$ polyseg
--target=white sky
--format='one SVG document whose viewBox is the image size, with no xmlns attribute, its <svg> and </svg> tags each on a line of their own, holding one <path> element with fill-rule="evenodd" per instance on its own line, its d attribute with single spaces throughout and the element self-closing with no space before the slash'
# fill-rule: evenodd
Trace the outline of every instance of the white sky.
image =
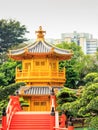
<svg viewBox="0 0 98 130">
<path fill-rule="evenodd" d="M 5 19 L 11 18 L 17 20 L 18 22 L 19 20 L 22 25 L 26 25 L 27 28 L 29 32 L 31 33 L 27 35 L 28 37 L 28 38 L 32 39 L 36 38 L 35 34 L 35 30 L 38 30 L 38 28 L 41 24 L 43 27 L 43 28 L 47 33 L 45 37 L 48 38 L 59 38 L 61 37 L 61 33 L 73 32 L 73 31 L 89 33 L 94 34 L 92 35 L 96 38 L 98 38 L 98 0 L 0 0 L 0 19 L 4 18 Z"/>
</svg>

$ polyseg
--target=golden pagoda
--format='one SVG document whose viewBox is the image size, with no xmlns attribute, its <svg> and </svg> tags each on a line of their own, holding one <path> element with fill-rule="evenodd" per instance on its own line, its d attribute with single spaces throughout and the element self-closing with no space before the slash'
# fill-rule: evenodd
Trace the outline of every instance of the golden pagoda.
<svg viewBox="0 0 98 130">
<path fill-rule="evenodd" d="M 58 48 L 46 42 L 44 38 L 44 33 L 46 33 L 47 32 L 43 31 L 41 26 L 40 26 L 38 31 L 36 31 L 37 35 L 37 37 L 36 41 L 32 44 L 20 49 L 16 50 L 10 50 L 9 55 L 9 57 L 13 59 L 18 61 L 22 61 L 22 69 L 16 68 L 16 82 L 25 82 L 26 84 L 27 85 L 21 88 L 20 87 L 19 95 L 24 98 L 24 100 L 28 102 L 29 103 L 29 107 L 28 108 L 24 108 L 24 110 L 31 111 L 50 111 L 50 91 L 52 88 L 56 90 L 57 90 L 63 87 L 66 80 L 65 72 L 65 68 L 64 67 L 61 71 L 59 68 L 59 62 L 63 60 L 67 60 L 71 59 L 72 55 L 73 55 L 70 51 L 63 49 Z"/>
</svg>

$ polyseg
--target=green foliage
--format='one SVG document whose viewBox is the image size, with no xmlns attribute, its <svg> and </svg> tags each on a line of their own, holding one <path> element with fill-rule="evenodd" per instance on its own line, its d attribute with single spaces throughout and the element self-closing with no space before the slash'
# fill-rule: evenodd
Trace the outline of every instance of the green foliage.
<svg viewBox="0 0 98 130">
<path fill-rule="evenodd" d="M 88 73 L 85 77 L 84 79 L 85 83 L 92 82 L 95 80 L 96 82 L 95 78 L 97 78 L 98 77 L 98 73 L 92 72 L 94 73 Z"/>
<path fill-rule="evenodd" d="M 66 115 L 71 116 L 78 117 L 76 116 L 80 117 L 79 116 L 77 112 L 79 108 L 78 103 L 80 102 L 77 100 L 73 102 L 67 102 L 66 104 L 66 102 L 61 106 L 61 110 L 62 109 L 66 111 Z M 73 106 L 73 107 L 72 108 L 72 106 Z"/>
<path fill-rule="evenodd" d="M 84 77 L 90 72 L 92 72 L 92 69 L 91 69 L 93 65 L 92 64 L 92 57 L 89 55 L 84 55 L 81 57 L 80 58 L 78 62 L 75 66 L 77 71 L 79 72 L 79 79 L 78 86 L 82 85 L 82 87 L 85 83 L 84 82 Z"/>
<path fill-rule="evenodd" d="M 88 116 L 86 115 L 92 116 L 97 114 L 98 110 L 98 108 L 96 108 L 98 104 L 98 96 L 97 98 L 98 94 L 98 83 L 96 83 L 85 87 L 80 99 L 79 98 L 80 104 L 79 102 L 80 107 L 78 111 L 78 114 L 82 116 Z"/>
<path fill-rule="evenodd" d="M 3 52 L 1 53 L 0 54 L 0 64 L 2 64 L 9 59 L 8 58 L 7 52 Z"/>
<path fill-rule="evenodd" d="M 8 98 L 9 95 L 13 95 L 15 91 L 19 88 L 21 87 L 19 86 L 24 86 L 26 84 L 22 83 L 15 83 L 13 84 L 12 84 L 8 86 L 4 87 L 0 87 L 0 100 L 1 102 L 4 98 L 4 100 Z"/>
<path fill-rule="evenodd" d="M 5 74 L 2 72 L 0 72 L 0 85 L 7 85 L 8 83 L 5 77 Z"/>
<path fill-rule="evenodd" d="M 66 82 L 64 86 L 74 89 L 78 87 L 77 85 L 79 80 L 79 74 L 77 70 L 76 71 L 71 62 L 71 59 L 70 61 L 66 61 Z"/>
<path fill-rule="evenodd" d="M 85 85 L 84 78 L 88 73 L 97 73 L 98 71 L 98 52 L 97 52 L 93 55 L 84 55 L 82 51 L 80 46 L 76 45 L 76 43 L 67 43 L 63 42 L 60 44 L 55 45 L 60 48 L 72 50 L 72 51 L 74 54 L 72 58 L 70 59 L 72 60 L 65 61 L 61 61 L 60 64 L 60 68 L 65 67 L 66 69 L 66 76 L 67 80 L 66 81 L 65 86 L 71 88 L 78 88 L 79 86 L 83 86 Z M 97 82 L 97 79 L 94 81 Z M 88 84 L 90 84 L 89 82 Z"/>
<path fill-rule="evenodd" d="M 90 127 L 96 129 L 94 130 L 98 130 L 98 116 L 94 116 L 96 117 L 92 117 L 90 123 Z"/>
<path fill-rule="evenodd" d="M 29 105 L 30 104 L 26 101 L 25 101 L 23 97 L 20 97 L 19 102 L 20 100 L 21 106 L 22 107 L 28 107 Z"/>
<path fill-rule="evenodd" d="M 88 111 L 93 110 L 93 112 L 94 112 L 98 111 L 98 97 L 97 95 L 94 99 L 93 97 L 93 101 L 92 99 L 89 104 L 88 104 L 86 108 L 87 110 Z M 98 96 L 98 91 L 97 94 Z M 95 91 L 95 93 L 96 93 L 96 92 Z"/>
<path fill-rule="evenodd" d="M 93 82 L 96 83 L 98 83 L 98 77 L 94 78 Z"/>
<path fill-rule="evenodd" d="M 68 113 L 71 113 L 69 114 L 75 117 L 84 117 L 86 118 L 86 122 L 88 122 L 88 125 L 91 127 L 96 128 L 96 130 L 97 130 L 98 126 L 96 126 L 96 125 L 98 118 L 98 83 L 91 83 L 93 84 L 87 85 L 86 86 L 82 88 L 82 92 L 80 96 L 73 102 L 67 102 L 66 104 L 66 102 L 60 107 L 64 110 L 68 111 Z M 88 120 L 89 118 L 89 122 Z"/>
<path fill-rule="evenodd" d="M 81 87 L 79 87 L 79 89 L 76 91 L 76 95 L 78 95 L 78 98 L 77 98 L 70 102 L 70 98 L 69 95 L 66 95 L 65 98 L 64 98 L 64 96 L 62 95 L 63 93 L 61 93 L 61 92 L 63 92 L 62 90 L 61 92 L 58 94 L 62 96 L 59 96 L 59 98 L 61 98 L 61 99 L 58 99 L 59 102 L 58 103 L 60 103 L 61 102 L 61 104 L 59 105 L 59 108 L 61 111 L 62 109 L 66 111 L 66 115 L 70 116 L 69 115 L 74 117 L 81 117 L 81 118 L 84 117 L 85 119 L 86 124 L 88 124 L 88 125 L 91 129 L 94 129 L 97 130 L 98 129 L 98 125 L 97 124 L 98 124 L 98 73 L 95 73 L 95 72 L 87 74 L 86 76 L 84 77 L 84 81 L 85 81 L 85 86 L 81 86 Z M 67 98 L 69 98 L 69 100 L 66 99 L 65 102 L 62 102 L 66 97 L 67 96 Z M 64 98 L 63 100 L 61 100 L 62 98 Z M 67 91 L 67 90 L 66 90 Z M 61 93 L 61 94 L 60 93 Z M 66 100 L 67 100 L 67 101 Z"/>
<path fill-rule="evenodd" d="M 60 68 L 65 67 L 66 69 L 66 80 L 67 78 L 65 85 L 66 87 L 73 88 L 77 88 L 78 87 L 77 83 L 78 84 L 80 78 L 79 77 L 79 70 L 77 68 L 78 63 L 79 65 L 80 60 L 83 55 L 83 53 L 80 46 L 79 46 L 74 43 L 68 43 L 62 42 L 64 43 L 58 44 L 55 46 L 65 49 L 73 50 L 72 51 L 74 54 L 72 58 L 70 59 L 72 60 L 65 61 L 61 61 L 60 64 Z"/>
<path fill-rule="evenodd" d="M 0 22 L 0 52 L 3 52 L 8 50 L 11 46 L 18 45 L 18 44 L 23 42 L 28 40 L 25 38 L 24 37 L 25 33 L 29 33 L 28 32 L 25 26 L 26 25 L 20 25 L 22 24 L 18 21 L 11 19 L 5 20 L 7 19 L 1 19 Z"/>
<path fill-rule="evenodd" d="M 22 65 L 18 62 L 10 60 L 8 60 L 8 61 L 3 63 L 3 64 L 0 65 L 0 85 L 2 86 L 6 86 L 10 84 L 15 82 L 15 70 L 16 66 L 20 66 Z"/>
<path fill-rule="evenodd" d="M 62 109 L 62 107 L 61 107 L 64 103 L 71 102 L 72 102 L 77 99 L 76 92 L 75 90 L 68 88 L 64 87 L 66 88 L 61 89 L 57 94 L 57 98 L 58 108 L 56 109 Z"/>
</svg>

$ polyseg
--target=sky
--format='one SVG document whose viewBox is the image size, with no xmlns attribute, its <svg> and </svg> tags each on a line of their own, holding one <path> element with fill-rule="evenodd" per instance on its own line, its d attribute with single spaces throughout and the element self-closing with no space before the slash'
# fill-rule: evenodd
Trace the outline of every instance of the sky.
<svg viewBox="0 0 98 130">
<path fill-rule="evenodd" d="M 93 35 L 94 38 L 98 38 L 98 0 L 0 0 L 0 19 L 15 19 L 15 20 L 20 22 L 21 24 L 26 26 L 27 30 L 31 32 L 27 35 L 26 36 L 31 39 L 32 39 L 36 38 L 35 31 L 38 30 L 39 26 L 41 26 L 44 28 L 42 29 L 46 31 L 46 38 L 61 38 L 61 33 L 72 33 L 73 31 L 89 33 Z"/>
</svg>

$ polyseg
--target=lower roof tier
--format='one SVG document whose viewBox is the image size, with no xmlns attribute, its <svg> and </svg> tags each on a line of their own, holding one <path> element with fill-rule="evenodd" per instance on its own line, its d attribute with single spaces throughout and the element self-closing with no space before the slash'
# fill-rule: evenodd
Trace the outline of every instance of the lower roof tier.
<svg viewBox="0 0 98 130">
<path fill-rule="evenodd" d="M 27 96 L 30 95 L 28 96 L 37 95 L 50 95 L 53 88 L 54 92 L 55 92 L 59 91 L 62 87 L 63 88 L 63 86 L 61 87 L 57 86 L 50 86 L 52 87 L 45 86 L 41 87 L 43 86 L 35 86 L 31 87 L 33 86 L 29 87 L 26 86 L 22 87 L 18 90 L 19 94 L 19 95 L 23 95 Z"/>
</svg>

